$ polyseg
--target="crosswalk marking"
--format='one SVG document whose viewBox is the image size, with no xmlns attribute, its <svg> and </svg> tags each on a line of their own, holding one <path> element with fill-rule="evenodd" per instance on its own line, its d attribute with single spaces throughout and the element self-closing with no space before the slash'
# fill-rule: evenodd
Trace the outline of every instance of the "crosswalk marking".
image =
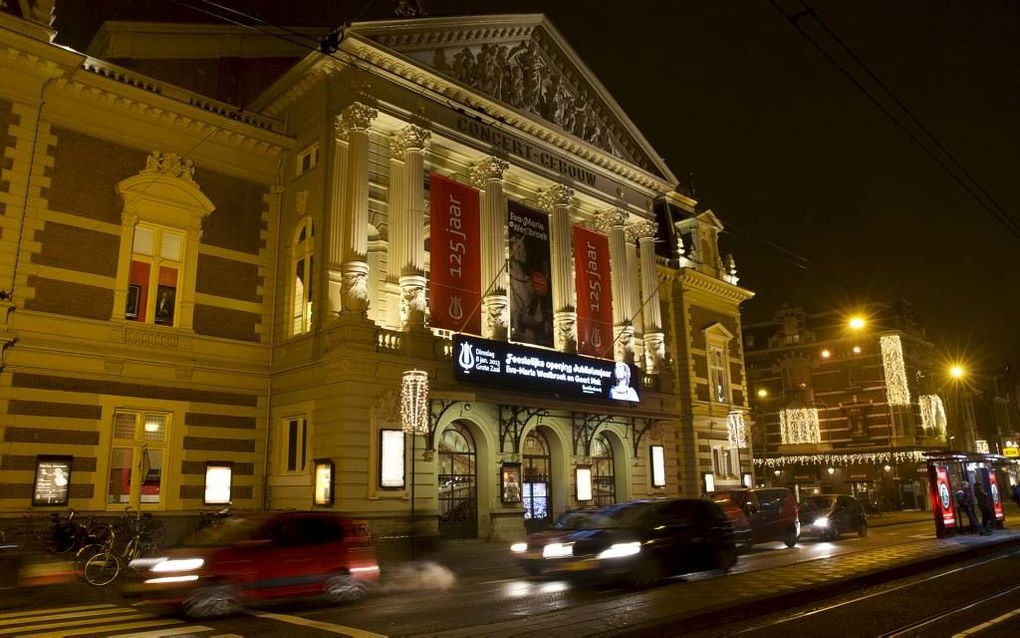
<svg viewBox="0 0 1020 638">
<path fill-rule="evenodd" d="M 0 619 L 17 618 L 24 618 L 32 616 L 45 615 L 56 613 L 60 613 L 103 608 L 114 608 L 113 604 L 95 604 L 91 605 L 46 609 L 38 609 L 29 611 L 15 612 L 0 614 Z"/>
<path fill-rule="evenodd" d="M 249 610 L 245 613 L 262 618 L 267 618 L 278 621 L 321 630 L 326 632 L 348 636 L 355 638 L 389 638 L 385 635 L 371 632 L 341 625 L 313 620 L 297 616 L 258 611 Z"/>
<path fill-rule="evenodd" d="M 175 627 L 125 634 L 117 634 L 114 638 L 160 638 L 178 636 L 188 636 L 209 631 L 213 631 L 214 628 L 200 625 L 195 625 L 184 627 Z M 213 636 L 209 638 L 241 638 L 240 636 L 229 634 L 222 634 L 224 635 Z"/>
<path fill-rule="evenodd" d="M 0 629 L 0 636 L 15 634 L 20 635 L 26 635 L 26 632 L 37 632 L 43 630 L 77 626 L 87 623 L 117 622 L 131 620 L 137 620 L 154 617 L 147 614 L 139 614 L 133 610 L 125 609 L 116 611 L 103 617 L 96 617 L 80 618 L 72 620 L 65 620 L 58 622 L 47 622 L 50 618 L 35 618 L 32 623 L 43 623 L 40 624 L 21 625 L 17 627 Z"/>
<path fill-rule="evenodd" d="M 112 636 L 117 632 L 171 624 L 181 624 L 185 622 L 181 620 L 163 618 L 154 620 L 97 626 L 86 628 L 78 628 L 73 630 L 39 634 L 31 633 L 18 635 L 33 638 L 61 638 L 73 636 L 89 635 Z"/>
<path fill-rule="evenodd" d="M 65 613 L 51 614 L 39 614 L 29 617 L 0 620 L 0 634 L 8 633 L 4 627 L 9 626 L 30 623 L 74 619 L 88 619 L 93 617 L 129 613 L 139 613 L 133 610 L 120 608 L 106 609 Z"/>
</svg>

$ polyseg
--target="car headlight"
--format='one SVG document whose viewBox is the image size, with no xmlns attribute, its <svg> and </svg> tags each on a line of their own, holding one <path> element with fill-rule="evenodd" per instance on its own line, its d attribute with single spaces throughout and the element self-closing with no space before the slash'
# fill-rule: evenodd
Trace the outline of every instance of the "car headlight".
<svg viewBox="0 0 1020 638">
<path fill-rule="evenodd" d="M 573 552 L 573 543 L 550 543 L 543 548 L 543 558 L 559 558 L 571 556 Z"/>
<path fill-rule="evenodd" d="M 199 569 L 204 565 L 204 559 L 200 558 L 192 558 L 190 559 L 172 559 L 163 561 L 156 564 L 151 567 L 151 571 L 157 573 L 193 571 Z"/>
<path fill-rule="evenodd" d="M 816 527 L 823 528 L 828 527 L 829 523 L 829 519 L 826 517 L 819 517 L 814 520 L 813 525 Z"/>
<path fill-rule="evenodd" d="M 626 543 L 617 543 L 612 545 L 607 549 L 598 554 L 597 559 L 607 559 L 631 556 L 639 553 L 641 548 L 641 542 L 628 542 Z"/>
<path fill-rule="evenodd" d="M 515 553 L 521 553 L 527 551 L 527 543 L 523 542 L 519 542 L 511 545 L 510 550 Z"/>
</svg>

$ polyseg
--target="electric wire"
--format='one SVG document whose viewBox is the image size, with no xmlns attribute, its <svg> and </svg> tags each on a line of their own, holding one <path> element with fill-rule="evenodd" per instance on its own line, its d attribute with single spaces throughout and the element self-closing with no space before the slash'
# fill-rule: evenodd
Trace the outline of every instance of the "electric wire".
<svg viewBox="0 0 1020 638">
<path fill-rule="evenodd" d="M 983 199 L 973 187 L 958 175 L 943 158 L 936 153 L 897 117 L 847 69 L 842 65 L 814 38 L 799 26 L 799 20 L 808 15 L 819 21 L 815 10 L 802 3 L 806 8 L 802 11 L 792 15 L 783 10 L 776 0 L 768 0 L 780 15 L 799 33 L 815 47 L 827 61 L 831 64 L 845 77 L 887 117 L 898 128 L 935 162 L 986 211 L 1010 233 L 1016 238 L 1020 240 L 1020 226 L 1007 214 L 1001 213 Z M 920 128 L 933 138 L 924 126 Z M 944 149 L 942 145 L 936 141 L 937 148 Z M 948 155 L 948 151 L 942 151 Z M 969 176 L 969 172 L 963 171 Z"/>
</svg>

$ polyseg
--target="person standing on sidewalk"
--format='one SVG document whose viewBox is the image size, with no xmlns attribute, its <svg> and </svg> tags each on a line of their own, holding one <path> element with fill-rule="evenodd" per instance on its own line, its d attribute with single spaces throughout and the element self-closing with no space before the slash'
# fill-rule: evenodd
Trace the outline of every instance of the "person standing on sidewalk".
<svg viewBox="0 0 1020 638">
<path fill-rule="evenodd" d="M 982 525 L 982 535 L 991 535 L 995 517 L 992 500 L 982 481 L 979 480 L 975 485 L 975 495 L 978 507 L 981 511 Z"/>
<path fill-rule="evenodd" d="M 967 516 L 969 523 L 969 533 L 979 533 L 984 534 L 984 531 L 976 516 L 974 504 L 969 483 L 967 481 L 963 481 L 955 493 L 958 509 Z"/>
</svg>

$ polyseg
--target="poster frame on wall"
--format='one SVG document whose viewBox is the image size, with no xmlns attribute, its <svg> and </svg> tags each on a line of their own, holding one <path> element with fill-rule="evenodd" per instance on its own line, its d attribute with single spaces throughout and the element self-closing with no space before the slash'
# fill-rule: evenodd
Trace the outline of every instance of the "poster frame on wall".
<svg viewBox="0 0 1020 638">
<path fill-rule="evenodd" d="M 32 506 L 65 506 L 69 503 L 73 456 L 69 455 L 36 455 L 35 474 L 32 486 Z M 57 493 L 57 499 L 41 498 L 40 487 Z M 65 481 L 63 485 L 57 484 L 61 480 Z"/>
</svg>

